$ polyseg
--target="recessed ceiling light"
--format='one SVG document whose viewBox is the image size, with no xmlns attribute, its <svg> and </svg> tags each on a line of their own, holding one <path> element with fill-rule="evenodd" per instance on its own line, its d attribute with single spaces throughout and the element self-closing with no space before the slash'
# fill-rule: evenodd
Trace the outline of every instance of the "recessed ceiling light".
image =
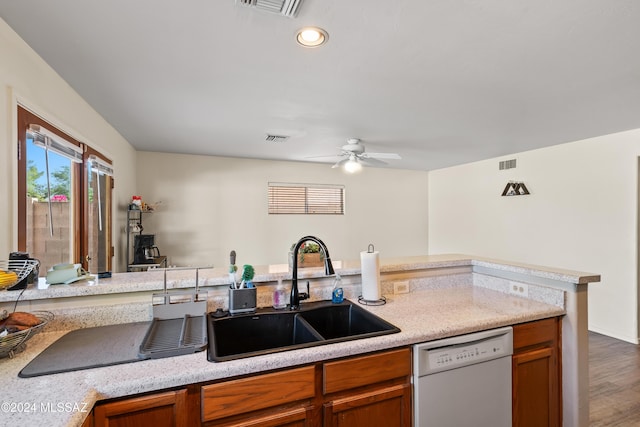
<svg viewBox="0 0 640 427">
<path fill-rule="evenodd" d="M 296 39 L 299 44 L 305 47 L 317 47 L 325 43 L 328 39 L 328 33 L 324 30 L 320 28 L 316 27 L 307 27 L 300 29 L 297 33 Z"/>
</svg>

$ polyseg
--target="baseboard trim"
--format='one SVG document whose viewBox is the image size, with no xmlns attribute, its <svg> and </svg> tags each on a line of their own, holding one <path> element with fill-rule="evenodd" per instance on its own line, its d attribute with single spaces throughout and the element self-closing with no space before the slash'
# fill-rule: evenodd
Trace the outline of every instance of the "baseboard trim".
<svg viewBox="0 0 640 427">
<path fill-rule="evenodd" d="M 640 344 L 640 337 L 631 337 L 618 334 L 612 331 L 600 328 L 596 326 L 596 327 L 589 326 L 588 330 L 593 332 L 613 338 L 634 344 Z"/>
</svg>

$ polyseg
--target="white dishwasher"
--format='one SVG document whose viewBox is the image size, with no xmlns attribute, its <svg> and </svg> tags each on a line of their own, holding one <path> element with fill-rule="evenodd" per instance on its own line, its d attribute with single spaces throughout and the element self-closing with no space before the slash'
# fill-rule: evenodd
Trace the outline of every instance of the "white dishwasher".
<svg viewBox="0 0 640 427">
<path fill-rule="evenodd" d="M 512 374 L 513 332 L 511 326 L 497 329 L 443 339 L 414 345 L 413 359 L 414 407 L 414 426 L 419 427 L 507 427 L 512 425 Z"/>
</svg>

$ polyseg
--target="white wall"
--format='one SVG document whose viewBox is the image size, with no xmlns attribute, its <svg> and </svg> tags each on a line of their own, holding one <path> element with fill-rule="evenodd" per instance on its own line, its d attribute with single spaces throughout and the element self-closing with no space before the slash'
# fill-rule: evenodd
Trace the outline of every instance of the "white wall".
<svg viewBox="0 0 640 427">
<path fill-rule="evenodd" d="M 164 201 L 144 224 L 144 232 L 156 234 L 156 243 L 174 265 L 229 265 L 229 251 L 236 250 L 239 264 L 273 264 L 286 263 L 289 246 L 305 235 L 315 235 L 326 243 L 333 259 L 359 259 L 359 253 L 372 242 L 383 257 L 427 254 L 427 172 L 372 168 L 364 168 L 360 174 L 348 175 L 325 164 L 258 160 L 146 152 L 138 152 L 137 168 L 140 194 L 146 202 Z M 267 186 L 268 182 L 289 182 L 335 184 L 345 184 L 346 214 L 342 216 L 328 215 L 267 215 Z"/>
<path fill-rule="evenodd" d="M 602 282 L 589 286 L 589 326 L 591 330 L 632 342 L 638 342 L 637 241 L 638 181 L 638 157 L 640 153 L 640 129 L 557 146 L 435 171 L 429 172 L 429 248 L 431 253 L 460 252 L 597 273 L 602 275 Z M 515 197 L 500 197 L 504 187 L 509 180 L 523 181 L 532 195 Z M 498 171 L 498 161 L 517 158 L 517 169 Z"/>
<path fill-rule="evenodd" d="M 17 249 L 17 198 L 16 189 L 17 185 L 16 158 L 17 154 L 16 107 L 18 102 L 80 141 L 87 143 L 112 159 L 116 176 L 114 195 L 114 216 L 116 223 L 124 224 L 126 216 L 123 212 L 131 195 L 135 190 L 135 164 L 136 152 L 124 138 L 92 108 L 0 18 L 0 200 L 4 201 L 0 205 L 0 259 L 6 258 L 10 252 Z M 116 257 L 114 261 L 120 261 L 120 267 L 124 268 L 123 245 L 116 242 Z"/>
</svg>

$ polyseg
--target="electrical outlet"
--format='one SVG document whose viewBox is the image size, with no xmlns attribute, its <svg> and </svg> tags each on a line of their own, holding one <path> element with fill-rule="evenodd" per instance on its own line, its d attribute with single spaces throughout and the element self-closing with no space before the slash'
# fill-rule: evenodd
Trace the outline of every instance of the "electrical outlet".
<svg viewBox="0 0 640 427">
<path fill-rule="evenodd" d="M 395 282 L 394 285 L 394 294 L 400 294 L 409 293 L 409 282 L 407 281 L 404 281 L 400 282 Z"/>
<path fill-rule="evenodd" d="M 509 292 L 510 294 L 519 296 L 524 297 L 528 297 L 528 286 L 527 284 L 519 283 L 512 282 L 510 285 Z"/>
</svg>

